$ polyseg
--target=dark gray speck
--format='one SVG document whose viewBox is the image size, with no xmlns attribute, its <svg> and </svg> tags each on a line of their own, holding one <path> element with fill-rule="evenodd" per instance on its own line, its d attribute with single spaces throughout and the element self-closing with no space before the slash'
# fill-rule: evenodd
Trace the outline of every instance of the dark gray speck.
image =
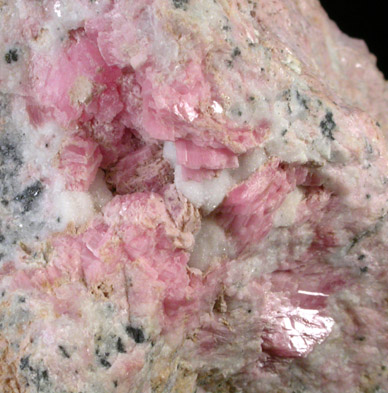
<svg viewBox="0 0 388 393">
<path fill-rule="evenodd" d="M 60 351 L 63 357 L 68 358 L 70 358 L 70 354 L 67 351 L 64 346 L 60 345 L 59 344 L 58 348 Z"/>
<path fill-rule="evenodd" d="M 172 0 L 173 6 L 177 9 L 181 9 L 185 11 L 186 11 L 189 3 L 189 0 Z"/>
<path fill-rule="evenodd" d="M 18 60 L 18 54 L 16 49 L 11 49 L 5 54 L 4 58 L 7 64 L 11 64 L 13 62 L 17 62 Z"/>
<path fill-rule="evenodd" d="M 321 121 L 320 126 L 322 134 L 326 137 L 331 140 L 336 140 L 333 136 L 332 132 L 336 126 L 336 124 L 333 119 L 333 113 L 329 111 L 325 114 L 325 118 Z"/>
<path fill-rule="evenodd" d="M 29 368 L 29 356 L 25 356 L 20 359 L 20 370 L 23 370 L 27 368 L 28 366 Z"/>
<path fill-rule="evenodd" d="M 102 366 L 106 368 L 110 368 L 111 367 L 111 363 L 107 360 L 104 358 L 100 358 L 100 362 Z"/>
<path fill-rule="evenodd" d="M 144 334 L 142 330 L 141 329 L 130 326 L 127 326 L 126 329 L 127 334 L 137 343 L 143 343 L 145 340 Z"/>
<path fill-rule="evenodd" d="M 30 211 L 35 201 L 43 191 L 43 187 L 42 183 L 38 180 L 33 184 L 32 185 L 27 187 L 22 193 L 18 194 L 15 198 L 15 200 L 21 203 L 23 207 L 23 213 Z"/>
<path fill-rule="evenodd" d="M 120 353 L 126 353 L 126 351 L 123 343 L 121 338 L 119 337 L 116 344 L 117 351 Z"/>
<path fill-rule="evenodd" d="M 232 58 L 234 58 L 241 55 L 241 50 L 237 47 L 235 47 L 232 53 Z"/>
</svg>

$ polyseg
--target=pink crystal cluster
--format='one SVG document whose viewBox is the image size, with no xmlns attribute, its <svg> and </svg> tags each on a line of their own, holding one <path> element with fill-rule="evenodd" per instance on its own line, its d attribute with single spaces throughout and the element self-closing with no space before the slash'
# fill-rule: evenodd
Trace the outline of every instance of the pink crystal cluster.
<svg viewBox="0 0 388 393">
<path fill-rule="evenodd" d="M 60 231 L 53 231 L 33 246 L 20 245 L 23 251 L 1 265 L 0 347 L 0 386 L 6 392 L 177 392 L 266 392 L 382 392 L 388 388 L 384 366 L 388 350 L 386 244 L 387 156 L 385 137 L 375 119 L 386 125 L 387 88 L 363 45 L 342 35 L 327 18 L 317 1 L 297 0 L 256 1 L 144 0 L 88 2 L 73 0 L 68 4 L 87 12 L 56 45 L 46 45 L 48 22 L 59 23 L 66 11 L 61 1 L 47 1 L 45 7 L 23 4 L 27 17 L 21 11 L 13 28 L 23 42 L 26 61 L 21 93 L 11 99 L 24 101 L 31 133 L 42 133 L 48 124 L 55 124 L 64 134 L 51 162 L 63 184 L 62 195 L 91 195 L 100 174 L 110 191 L 111 201 L 93 210 L 93 216 L 79 225 L 71 221 Z M 222 186 L 211 187 L 225 177 L 226 190 L 218 202 L 208 206 L 195 202 L 197 186 L 212 197 Z M 0 88 L 6 90 L 6 79 L 0 76 Z M 44 186 L 54 187 L 52 178 Z M 377 104 L 371 110 L 371 96 Z"/>
</svg>

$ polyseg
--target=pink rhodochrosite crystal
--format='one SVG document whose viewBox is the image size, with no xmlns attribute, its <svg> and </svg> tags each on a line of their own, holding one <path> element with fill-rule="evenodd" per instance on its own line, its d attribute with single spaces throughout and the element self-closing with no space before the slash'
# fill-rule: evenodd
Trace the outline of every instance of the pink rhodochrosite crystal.
<svg viewBox="0 0 388 393">
<path fill-rule="evenodd" d="M 0 392 L 10 393 L 388 393 L 388 272 L 387 268 L 388 154 L 387 149 L 388 87 L 364 43 L 342 34 L 315 0 L 73 0 L 0 1 Z"/>
</svg>

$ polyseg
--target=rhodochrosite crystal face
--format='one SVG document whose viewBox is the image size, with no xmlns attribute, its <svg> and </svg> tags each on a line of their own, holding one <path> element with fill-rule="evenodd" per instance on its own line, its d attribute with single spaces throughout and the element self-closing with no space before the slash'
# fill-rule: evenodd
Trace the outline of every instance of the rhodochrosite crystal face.
<svg viewBox="0 0 388 393">
<path fill-rule="evenodd" d="M 388 326 L 387 213 L 388 209 L 387 86 L 365 44 L 341 33 L 316 0 L 72 0 L 0 1 L 0 391 L 8 393 L 302 393 L 388 393 Z"/>
</svg>

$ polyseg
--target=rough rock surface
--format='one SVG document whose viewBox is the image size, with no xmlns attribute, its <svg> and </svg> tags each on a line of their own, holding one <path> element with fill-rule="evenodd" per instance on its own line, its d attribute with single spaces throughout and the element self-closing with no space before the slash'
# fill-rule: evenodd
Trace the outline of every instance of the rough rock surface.
<svg viewBox="0 0 388 393">
<path fill-rule="evenodd" d="M 388 178 L 388 88 L 364 42 L 343 35 L 315 0 L 0 0 L 0 391 L 6 393 L 168 393 L 388 393 L 388 244 L 387 240 Z"/>
</svg>

